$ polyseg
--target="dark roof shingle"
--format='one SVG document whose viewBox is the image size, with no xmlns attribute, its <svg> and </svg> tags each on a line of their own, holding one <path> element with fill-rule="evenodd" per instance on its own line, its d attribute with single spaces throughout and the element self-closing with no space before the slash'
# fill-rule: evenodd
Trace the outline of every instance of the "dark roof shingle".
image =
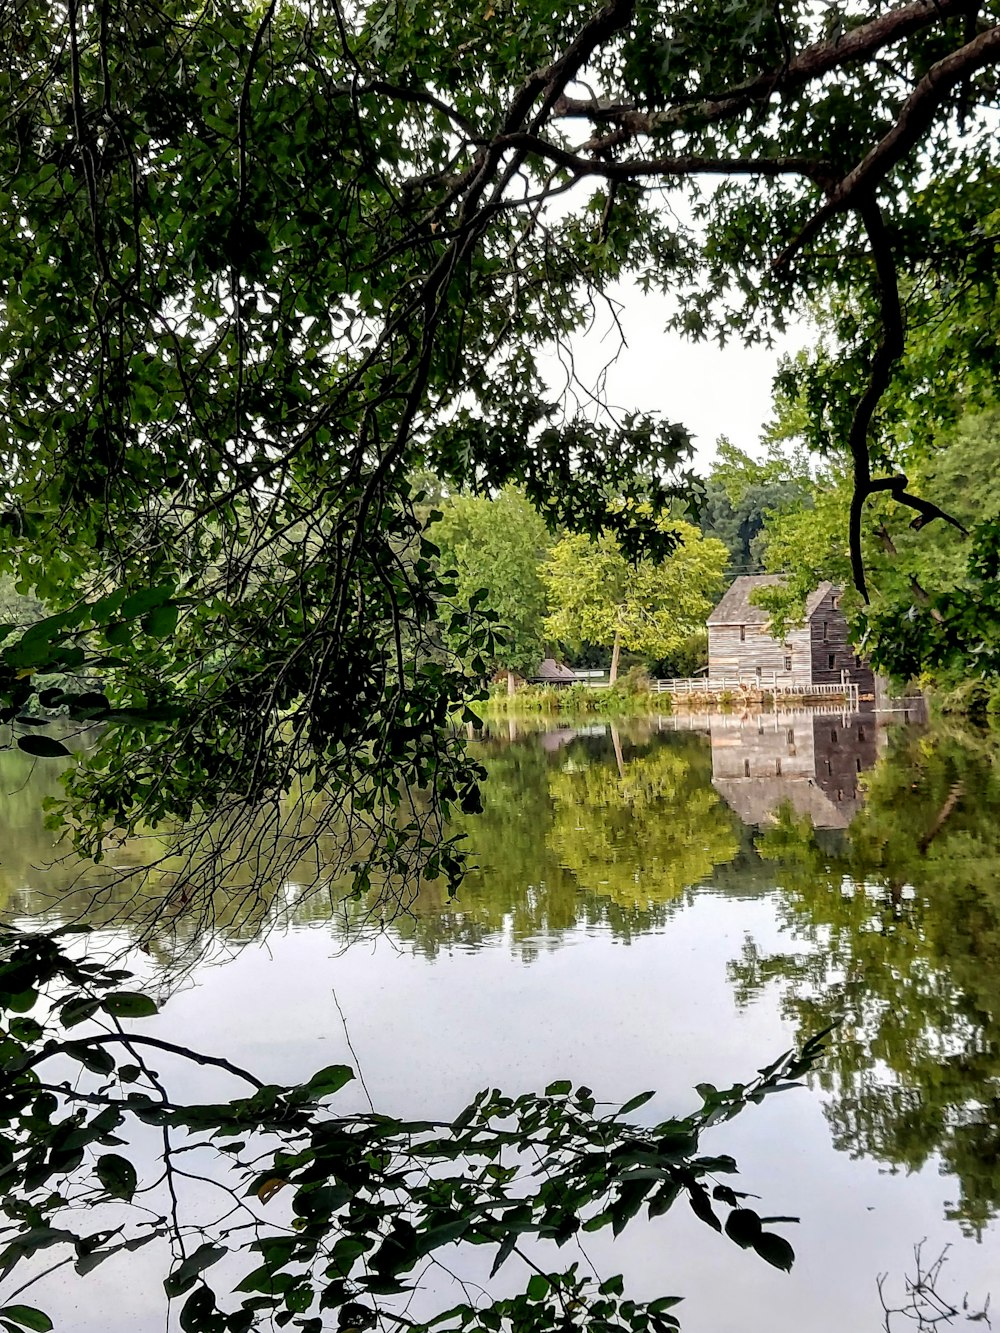
<svg viewBox="0 0 1000 1333">
<path fill-rule="evenodd" d="M 736 578 L 707 619 L 708 626 L 749 625 L 766 625 L 768 618 L 767 610 L 750 602 L 750 593 L 759 588 L 780 585 L 785 581 L 782 575 L 744 575 Z M 807 621 L 834 586 L 829 581 L 823 581 L 807 598 L 805 609 Z"/>
</svg>

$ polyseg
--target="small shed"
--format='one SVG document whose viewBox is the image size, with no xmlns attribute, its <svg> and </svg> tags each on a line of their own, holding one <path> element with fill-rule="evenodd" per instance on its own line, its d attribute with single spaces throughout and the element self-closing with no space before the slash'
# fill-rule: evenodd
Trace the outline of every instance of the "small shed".
<svg viewBox="0 0 1000 1333">
<path fill-rule="evenodd" d="M 801 627 L 789 629 L 782 640 L 771 635 L 767 611 L 751 602 L 751 593 L 760 588 L 782 584 L 781 575 L 750 575 L 737 577 L 708 618 L 709 660 L 709 681 L 762 679 L 780 684 L 837 684 L 845 671 L 853 681 L 872 675 L 854 654 L 849 642 L 847 622 L 840 608 L 841 589 L 825 580 L 810 594 L 805 607 L 805 622 Z"/>
<path fill-rule="evenodd" d="M 530 678 L 531 683 L 545 685 L 569 685 L 577 682 L 579 678 L 571 668 L 553 658 L 549 657 L 542 661 L 535 675 Z"/>
</svg>

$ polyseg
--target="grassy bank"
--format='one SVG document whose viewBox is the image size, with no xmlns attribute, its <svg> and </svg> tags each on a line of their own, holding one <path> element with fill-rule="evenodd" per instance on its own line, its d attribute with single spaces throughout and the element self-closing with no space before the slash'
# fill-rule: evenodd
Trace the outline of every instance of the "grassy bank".
<svg viewBox="0 0 1000 1333">
<path fill-rule="evenodd" d="M 612 687 L 598 688 L 577 684 L 562 687 L 524 686 L 509 695 L 505 685 L 493 687 L 487 700 L 477 707 L 485 716 L 540 714 L 595 714 L 609 716 L 639 715 L 651 712 L 669 713 L 671 709 L 671 696 L 621 682 Z"/>
</svg>

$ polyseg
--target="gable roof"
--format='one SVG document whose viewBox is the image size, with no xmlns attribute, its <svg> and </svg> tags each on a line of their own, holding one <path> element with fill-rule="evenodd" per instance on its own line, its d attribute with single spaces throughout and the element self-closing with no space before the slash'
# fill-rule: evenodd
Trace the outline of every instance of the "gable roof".
<svg viewBox="0 0 1000 1333">
<path fill-rule="evenodd" d="M 708 626 L 745 625 L 765 626 L 769 620 L 765 609 L 752 603 L 750 599 L 751 592 L 759 588 L 780 585 L 786 581 L 782 575 L 744 575 L 736 578 L 707 619 Z M 829 593 L 834 590 L 834 585 L 828 581 L 824 581 L 808 596 L 805 607 L 805 618 L 809 619 Z"/>
<path fill-rule="evenodd" d="M 563 664 L 550 657 L 542 661 L 537 671 L 531 678 L 534 681 L 558 683 L 572 683 L 578 679 L 575 672 Z"/>
</svg>

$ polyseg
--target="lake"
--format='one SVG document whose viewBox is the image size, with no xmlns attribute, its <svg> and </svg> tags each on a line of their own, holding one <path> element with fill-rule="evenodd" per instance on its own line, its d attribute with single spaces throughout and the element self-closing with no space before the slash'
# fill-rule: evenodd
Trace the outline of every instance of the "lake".
<svg viewBox="0 0 1000 1333">
<path fill-rule="evenodd" d="M 477 864 L 455 902 L 430 883 L 396 915 L 287 885 L 288 925 L 248 944 L 223 912 L 215 951 L 181 977 L 168 931 L 137 962 L 146 977 L 172 992 L 162 1014 L 143 1029 L 221 1054 L 275 1082 L 295 1081 L 336 1060 L 355 1065 L 365 1080 L 340 1094 L 345 1110 L 366 1104 L 396 1115 L 451 1118 L 481 1086 L 519 1093 L 566 1077 L 613 1101 L 653 1087 L 658 1096 L 637 1114 L 649 1122 L 694 1108 L 694 1084 L 730 1085 L 833 1022 L 829 1053 L 806 1087 L 780 1094 L 706 1134 L 704 1148 L 737 1157 L 740 1187 L 761 1196 L 760 1211 L 799 1216 L 799 1226 L 783 1228 L 798 1252 L 792 1274 L 781 1273 L 698 1223 L 685 1206 L 611 1240 L 588 1236 L 585 1255 L 602 1276 L 621 1271 L 637 1295 L 684 1295 L 678 1314 L 687 1333 L 828 1333 L 884 1327 L 878 1280 L 890 1305 L 902 1305 L 920 1242 L 925 1265 L 949 1247 L 938 1290 L 973 1315 L 1000 1283 L 996 1216 L 1000 1208 L 1000 743 L 946 722 L 927 726 L 918 702 L 885 716 L 825 711 L 570 722 L 495 722 L 471 741 L 490 771 L 483 815 L 465 820 Z M 9 920 L 92 915 L 99 943 L 122 939 L 124 903 L 95 906 L 77 868 L 44 869 L 53 852 L 38 810 L 52 775 L 6 754 L 1 774 L 7 795 L 0 886 Z M 143 1252 L 35 1299 L 74 1329 L 150 1330 L 163 1328 L 161 1274 Z"/>
</svg>

